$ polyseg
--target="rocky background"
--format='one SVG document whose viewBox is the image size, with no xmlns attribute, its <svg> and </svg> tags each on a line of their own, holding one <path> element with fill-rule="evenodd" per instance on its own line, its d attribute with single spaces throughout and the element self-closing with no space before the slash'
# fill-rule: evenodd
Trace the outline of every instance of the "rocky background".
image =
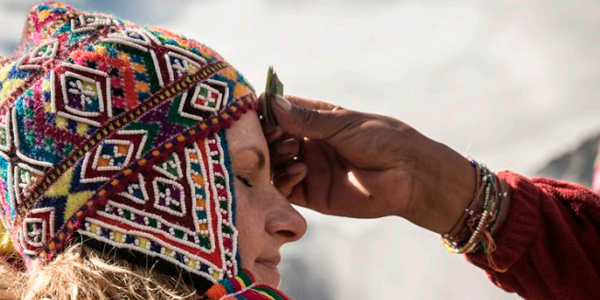
<svg viewBox="0 0 600 300">
<path fill-rule="evenodd" d="M 598 142 L 600 139 L 600 135 L 595 135 L 585 140 L 578 146 L 574 149 L 563 154 L 551 160 L 543 167 L 536 172 L 536 175 L 566 180 L 579 183 L 591 188 L 593 172 L 593 164 L 596 158 L 598 151 Z"/>
</svg>

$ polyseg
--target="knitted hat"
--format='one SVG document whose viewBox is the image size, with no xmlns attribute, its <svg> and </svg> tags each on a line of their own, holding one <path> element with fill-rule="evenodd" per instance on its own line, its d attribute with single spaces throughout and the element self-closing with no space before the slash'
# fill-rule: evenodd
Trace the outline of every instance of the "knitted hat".
<svg viewBox="0 0 600 300">
<path fill-rule="evenodd" d="M 246 287 L 250 277 L 240 272 L 235 223 L 235 202 L 224 127 L 228 127 L 245 112 L 257 108 L 257 100 L 251 87 L 238 72 L 213 51 L 202 44 L 159 28 L 138 26 L 109 15 L 77 11 L 66 5 L 50 3 L 36 6 L 31 11 L 20 47 L 12 58 L 0 62 L 0 197 L 3 223 L 16 249 L 27 262 L 52 260 L 69 243 L 82 241 L 122 250 L 120 255 L 152 260 L 165 272 L 177 268 L 211 283 L 229 279 Z M 220 287 L 218 293 L 236 291 Z M 242 279 L 231 279 L 238 274 Z"/>
</svg>

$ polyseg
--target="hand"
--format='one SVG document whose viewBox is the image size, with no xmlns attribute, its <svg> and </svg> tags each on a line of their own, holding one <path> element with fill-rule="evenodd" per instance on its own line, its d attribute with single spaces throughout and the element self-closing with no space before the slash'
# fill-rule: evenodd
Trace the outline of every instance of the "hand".
<svg viewBox="0 0 600 300">
<path fill-rule="evenodd" d="M 326 214 L 360 218 L 373 218 L 394 215 L 403 217 L 416 224 L 439 233 L 448 231 L 457 221 L 472 199 L 475 187 L 475 173 L 468 160 L 449 148 L 427 138 L 409 126 L 393 118 L 347 110 L 324 102 L 308 100 L 290 96 L 276 98 L 270 106 L 279 124 L 277 128 L 265 128 L 267 140 L 270 144 L 272 160 L 274 167 L 274 183 L 292 203 Z"/>
</svg>

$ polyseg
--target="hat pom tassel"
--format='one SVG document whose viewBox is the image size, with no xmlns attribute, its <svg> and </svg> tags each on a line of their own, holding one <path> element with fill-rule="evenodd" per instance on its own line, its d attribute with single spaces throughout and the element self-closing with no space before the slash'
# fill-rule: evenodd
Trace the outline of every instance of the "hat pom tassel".
<svg viewBox="0 0 600 300">
<path fill-rule="evenodd" d="M 199 300 L 240 300 L 244 299 L 253 300 L 292 300 L 290 298 L 277 289 L 261 284 L 256 284 L 252 275 L 246 270 L 241 270 L 235 277 L 222 280 L 218 283 L 212 286 Z"/>
</svg>

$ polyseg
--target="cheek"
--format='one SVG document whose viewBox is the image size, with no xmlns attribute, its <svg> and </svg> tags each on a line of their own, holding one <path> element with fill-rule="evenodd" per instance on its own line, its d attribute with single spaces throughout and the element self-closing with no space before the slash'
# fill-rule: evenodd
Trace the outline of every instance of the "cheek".
<svg viewBox="0 0 600 300">
<path fill-rule="evenodd" d="M 252 205 L 251 199 L 246 187 L 236 181 L 235 187 L 236 203 L 236 227 L 238 231 L 238 246 L 241 259 L 242 268 L 253 269 L 254 262 L 259 255 L 265 242 L 264 217 L 257 208 Z"/>
</svg>

